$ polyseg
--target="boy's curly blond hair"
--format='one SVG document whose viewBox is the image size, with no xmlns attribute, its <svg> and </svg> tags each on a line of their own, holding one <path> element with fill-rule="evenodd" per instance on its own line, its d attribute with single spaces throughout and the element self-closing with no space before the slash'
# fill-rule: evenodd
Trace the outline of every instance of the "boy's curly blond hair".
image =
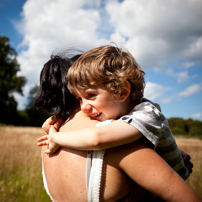
<svg viewBox="0 0 202 202">
<path fill-rule="evenodd" d="M 128 81 L 131 87 L 131 91 L 130 95 L 133 100 L 138 104 L 143 96 L 145 84 L 144 77 L 145 73 L 137 63 L 132 55 L 128 52 L 111 45 L 106 45 L 95 48 L 83 54 L 70 68 L 67 75 L 67 86 L 72 94 L 76 94 L 76 91 L 80 89 L 83 90 L 90 88 L 93 88 L 98 86 L 110 91 L 113 94 L 120 94 L 122 88 L 126 83 Z"/>
</svg>

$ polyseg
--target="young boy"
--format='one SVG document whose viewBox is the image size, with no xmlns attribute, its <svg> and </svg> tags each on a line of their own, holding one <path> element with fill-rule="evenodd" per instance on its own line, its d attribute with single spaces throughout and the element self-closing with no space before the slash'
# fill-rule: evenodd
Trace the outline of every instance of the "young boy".
<svg viewBox="0 0 202 202">
<path fill-rule="evenodd" d="M 152 143 L 156 151 L 183 179 L 187 179 L 188 175 L 188 171 L 184 164 L 181 154 L 177 146 L 167 121 L 161 111 L 159 105 L 151 102 L 143 97 L 144 88 L 145 84 L 144 79 L 144 72 L 136 62 L 132 55 L 128 52 L 113 46 L 101 46 L 85 53 L 79 58 L 77 62 L 72 65 L 68 72 L 67 81 L 70 92 L 75 95 L 80 102 L 81 109 L 85 114 L 93 119 L 100 121 L 104 121 L 110 119 L 117 119 L 106 126 L 84 129 L 66 133 L 55 133 L 53 126 L 48 135 L 38 139 L 38 146 L 49 145 L 48 153 L 52 153 L 57 150 L 60 146 L 83 150 L 99 150 L 113 147 L 129 143 L 137 140 L 144 136 Z"/>
</svg>

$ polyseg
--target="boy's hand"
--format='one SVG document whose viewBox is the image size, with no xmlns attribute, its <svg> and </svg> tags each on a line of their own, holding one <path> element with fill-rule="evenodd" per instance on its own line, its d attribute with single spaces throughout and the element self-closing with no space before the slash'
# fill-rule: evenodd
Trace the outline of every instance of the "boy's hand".
<svg viewBox="0 0 202 202">
<path fill-rule="evenodd" d="M 60 126 L 61 126 L 64 121 L 64 120 L 63 118 L 59 119 L 56 118 L 56 116 L 52 116 L 50 117 L 43 123 L 42 128 L 43 132 L 46 134 L 48 134 L 49 130 L 51 126 L 52 124 L 56 130 L 58 130 Z"/>
<path fill-rule="evenodd" d="M 39 142 L 36 144 L 39 146 L 48 146 L 49 144 L 48 135 L 43 135 L 45 136 L 42 136 L 36 140 Z"/>
<path fill-rule="evenodd" d="M 189 174 L 191 174 L 192 173 L 193 163 L 192 164 L 191 159 L 190 155 L 189 155 L 183 151 L 181 151 L 181 154 L 184 161 L 184 163 L 188 170 Z"/>
<path fill-rule="evenodd" d="M 54 127 L 53 124 L 50 128 L 49 133 L 49 135 L 46 135 L 41 137 L 37 139 L 38 143 L 37 145 L 39 146 L 43 146 L 47 145 L 48 147 L 49 148 L 45 150 L 46 155 L 47 154 L 51 154 L 55 152 L 60 146 L 61 145 L 56 144 L 54 141 L 54 136 L 56 136 L 57 131 Z"/>
</svg>

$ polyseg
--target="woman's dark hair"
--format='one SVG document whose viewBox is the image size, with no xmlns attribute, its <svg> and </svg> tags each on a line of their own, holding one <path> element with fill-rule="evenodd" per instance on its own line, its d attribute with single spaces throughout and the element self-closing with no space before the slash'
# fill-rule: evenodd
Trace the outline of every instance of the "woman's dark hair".
<svg viewBox="0 0 202 202">
<path fill-rule="evenodd" d="M 68 111 L 70 113 L 76 102 L 76 98 L 71 94 L 67 88 L 66 81 L 66 79 L 67 73 L 72 64 L 82 55 L 80 54 L 71 58 L 59 56 L 60 55 L 52 55 L 50 60 L 46 63 L 45 63 L 40 75 L 40 89 L 38 94 L 36 98 L 35 99 L 34 107 L 40 110 L 44 110 L 50 113 L 55 109 L 55 115 L 59 118 L 64 117 Z"/>
</svg>

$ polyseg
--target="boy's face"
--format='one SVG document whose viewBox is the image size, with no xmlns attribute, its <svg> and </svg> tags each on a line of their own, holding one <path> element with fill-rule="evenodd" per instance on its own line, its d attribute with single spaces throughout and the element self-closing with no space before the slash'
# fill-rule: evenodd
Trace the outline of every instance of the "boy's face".
<svg viewBox="0 0 202 202">
<path fill-rule="evenodd" d="M 123 104 L 120 100 L 118 95 L 112 95 L 109 91 L 102 88 L 96 87 L 98 88 L 90 88 L 86 90 L 77 90 L 76 98 L 80 101 L 81 110 L 87 115 L 93 119 L 101 121 L 104 121 L 108 119 L 115 119 L 121 116 L 123 108 Z"/>
</svg>

